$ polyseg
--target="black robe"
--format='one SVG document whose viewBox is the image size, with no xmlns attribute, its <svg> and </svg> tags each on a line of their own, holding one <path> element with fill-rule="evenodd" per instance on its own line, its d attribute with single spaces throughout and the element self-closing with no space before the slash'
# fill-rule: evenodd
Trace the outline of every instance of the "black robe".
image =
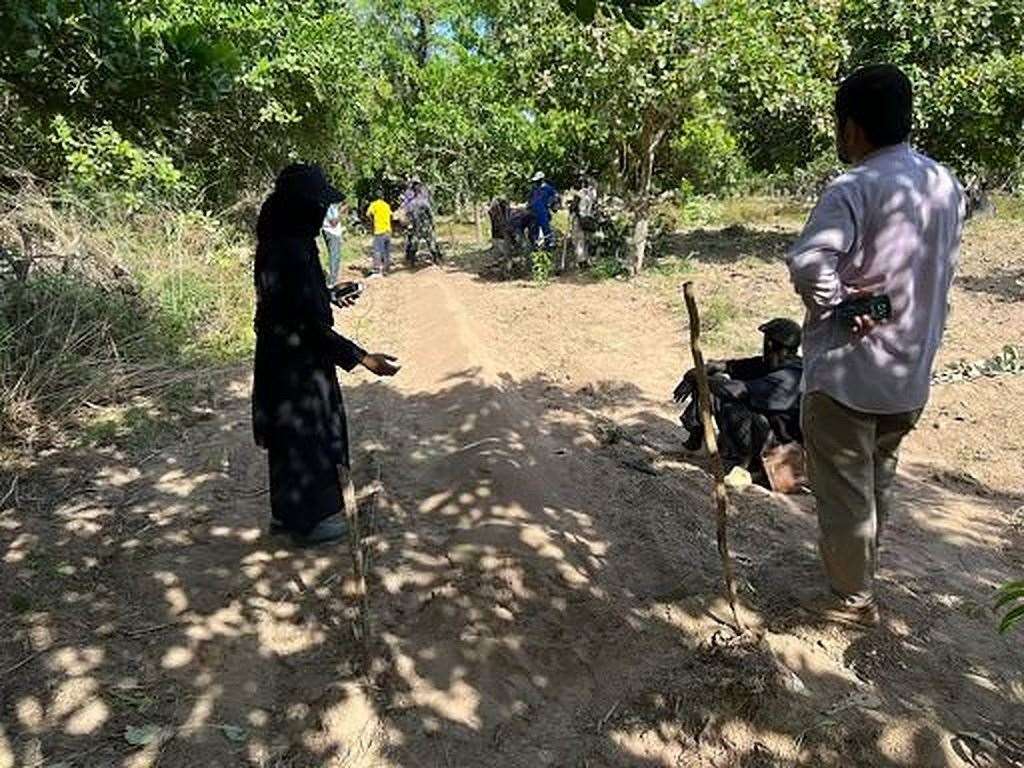
<svg viewBox="0 0 1024 768">
<path fill-rule="evenodd" d="M 319 206 L 281 199 L 276 193 L 270 196 L 260 211 L 254 279 L 257 299 L 255 322 L 256 340 L 252 410 L 255 443 L 268 451 L 272 515 L 288 529 L 304 534 L 312 530 L 320 521 L 340 511 L 341 501 L 337 473 L 337 465 L 349 466 L 349 449 L 346 416 L 335 367 L 352 370 L 366 352 L 332 330 L 333 314 L 323 272 L 317 256 L 316 238 L 325 213 Z"/>
</svg>

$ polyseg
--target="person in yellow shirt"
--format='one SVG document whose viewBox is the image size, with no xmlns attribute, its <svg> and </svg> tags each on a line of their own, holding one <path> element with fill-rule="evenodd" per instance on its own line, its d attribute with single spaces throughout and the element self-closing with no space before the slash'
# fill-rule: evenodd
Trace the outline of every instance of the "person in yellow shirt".
<svg viewBox="0 0 1024 768">
<path fill-rule="evenodd" d="M 366 214 L 372 221 L 373 227 L 373 263 L 374 275 L 382 277 L 388 273 L 391 265 L 390 246 L 392 210 L 388 202 L 378 195 L 368 207 Z"/>
</svg>

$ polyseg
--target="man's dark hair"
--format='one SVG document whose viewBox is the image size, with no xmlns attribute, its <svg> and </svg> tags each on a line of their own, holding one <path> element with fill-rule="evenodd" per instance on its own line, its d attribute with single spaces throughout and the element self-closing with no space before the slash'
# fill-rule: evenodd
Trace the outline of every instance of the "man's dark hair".
<svg viewBox="0 0 1024 768">
<path fill-rule="evenodd" d="M 912 85 L 905 73 L 897 66 L 889 64 L 881 64 L 862 67 L 842 81 L 836 94 L 835 111 L 840 127 L 849 117 L 863 129 L 868 140 L 878 148 L 900 143 L 906 140 L 911 130 L 913 109 Z"/>
</svg>

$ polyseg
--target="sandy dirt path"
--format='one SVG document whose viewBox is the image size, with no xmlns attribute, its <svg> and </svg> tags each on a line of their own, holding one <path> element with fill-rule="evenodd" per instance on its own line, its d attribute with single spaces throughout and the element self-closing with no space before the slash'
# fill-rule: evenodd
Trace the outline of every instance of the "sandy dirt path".
<svg viewBox="0 0 1024 768">
<path fill-rule="evenodd" d="M 820 587 L 812 503 L 751 490 L 734 494 L 734 539 L 745 615 L 765 635 L 762 644 L 723 645 L 724 617 L 706 474 L 700 460 L 679 454 L 673 412 L 665 397 L 685 360 L 678 317 L 660 298 L 629 284 L 494 285 L 461 271 L 432 268 L 372 283 L 360 307 L 341 318 L 346 329 L 369 345 L 398 354 L 406 367 L 386 383 L 360 374 L 345 379 L 361 487 L 380 475 L 387 494 L 363 507 L 370 527 L 373 664 L 360 675 L 344 548 L 302 551 L 266 534 L 266 466 L 248 436 L 246 372 L 231 374 L 218 401 L 170 444 L 150 457 L 82 450 L 46 456 L 2 510 L 3 598 L 19 609 L 5 619 L 0 765 L 367 767 L 498 766 L 969 766 L 972 752 L 986 749 L 1011 766 L 1024 717 L 1024 651 L 1018 638 L 996 636 L 989 604 L 994 586 L 1021 570 L 1020 543 L 1005 520 L 1024 500 L 1002 491 L 984 495 L 936 469 L 924 436 L 912 445 L 880 575 L 885 627 L 867 634 L 816 626 L 792 608 L 796 598 Z M 1021 396 L 1017 380 L 997 383 Z"/>
</svg>

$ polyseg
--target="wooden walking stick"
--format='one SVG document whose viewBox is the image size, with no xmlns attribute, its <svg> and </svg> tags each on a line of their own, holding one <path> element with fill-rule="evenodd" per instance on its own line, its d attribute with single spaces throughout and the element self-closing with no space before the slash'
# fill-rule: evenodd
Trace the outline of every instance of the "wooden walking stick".
<svg viewBox="0 0 1024 768">
<path fill-rule="evenodd" d="M 356 493 L 349 468 L 339 466 L 338 471 L 339 482 L 342 493 L 342 500 L 349 531 L 349 543 L 353 564 L 359 619 L 359 630 L 366 670 L 369 670 L 370 654 L 370 612 L 365 573 L 365 566 Z"/>
<path fill-rule="evenodd" d="M 725 485 L 723 464 L 718 449 L 714 421 L 712 416 L 711 397 L 706 367 L 700 345 L 701 324 L 692 282 L 686 282 L 683 287 L 683 296 L 689 316 L 690 338 L 697 383 L 699 411 L 704 434 L 704 443 L 710 457 L 715 480 L 714 497 L 716 508 L 716 537 L 724 578 L 726 594 L 732 613 L 737 631 L 742 634 L 746 629 L 738 614 L 734 569 L 728 542 L 727 524 L 728 498 Z"/>
</svg>

